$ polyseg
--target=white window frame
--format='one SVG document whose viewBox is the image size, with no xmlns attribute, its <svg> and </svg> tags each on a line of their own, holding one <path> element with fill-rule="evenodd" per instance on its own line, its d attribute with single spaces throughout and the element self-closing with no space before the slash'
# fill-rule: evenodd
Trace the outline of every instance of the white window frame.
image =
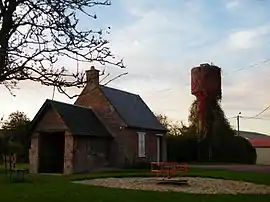
<svg viewBox="0 0 270 202">
<path fill-rule="evenodd" d="M 146 156 L 146 146 L 145 141 L 146 143 L 145 139 L 146 141 L 145 135 L 147 134 L 144 132 L 137 132 L 138 136 L 138 157 L 141 158 L 142 158 Z"/>
</svg>

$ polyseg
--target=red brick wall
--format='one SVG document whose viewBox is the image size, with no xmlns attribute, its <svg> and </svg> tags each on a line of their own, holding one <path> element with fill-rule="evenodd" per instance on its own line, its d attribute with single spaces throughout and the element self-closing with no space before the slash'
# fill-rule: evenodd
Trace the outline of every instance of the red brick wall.
<svg viewBox="0 0 270 202">
<path fill-rule="evenodd" d="M 37 124 L 34 130 L 64 130 L 68 129 L 67 127 L 59 115 L 51 108 L 49 108 L 38 123 Z"/>
<path fill-rule="evenodd" d="M 77 105 L 79 105 L 93 108 L 108 125 L 110 125 L 110 128 L 116 129 L 118 132 L 120 128 L 124 123 L 123 120 L 119 117 L 114 108 L 108 101 L 106 97 L 104 96 L 102 91 L 98 88 L 93 89 L 92 91 L 90 86 L 85 86 L 87 87 L 83 90 L 82 95 L 79 96 L 75 103 Z"/>
<path fill-rule="evenodd" d="M 136 135 L 136 141 L 134 142 L 135 144 L 134 146 L 136 150 L 136 160 L 139 161 L 145 161 L 145 160 L 149 162 L 158 160 L 157 159 L 157 133 L 156 131 L 148 130 L 136 130 L 136 134 L 138 132 L 145 132 L 145 147 L 146 157 L 144 158 L 139 158 L 138 155 L 139 144 L 138 139 L 138 135 Z"/>
<path fill-rule="evenodd" d="M 104 124 L 110 132 L 113 135 L 114 139 L 111 144 L 110 162 L 113 162 L 113 166 L 121 166 L 125 164 L 125 158 L 128 154 L 128 148 L 124 146 L 126 145 L 126 141 L 130 135 L 128 135 L 124 132 L 120 128 L 124 123 L 122 119 L 118 116 L 113 107 L 108 101 L 99 88 L 94 88 L 94 91 L 92 86 L 87 85 L 78 98 L 74 104 L 93 108 L 98 115 L 102 120 Z"/>
<path fill-rule="evenodd" d="M 109 130 L 115 138 L 115 142 L 113 143 L 111 155 L 112 160 L 116 165 L 121 166 L 125 165 L 126 163 L 131 164 L 135 163 L 139 160 L 142 160 L 138 156 L 138 136 L 137 132 L 146 132 L 146 142 L 145 140 L 146 148 L 146 159 L 150 161 L 151 160 L 156 160 L 157 152 L 156 133 L 152 131 L 145 131 L 135 130 L 123 127 L 125 124 L 124 122 L 115 110 L 113 106 L 109 103 L 107 99 L 99 88 L 95 88 L 89 85 L 88 84 L 74 104 L 93 108 L 98 114 L 102 119 L 103 123 L 107 126 Z"/>
<path fill-rule="evenodd" d="M 151 161 L 156 161 L 157 159 L 157 137 L 155 132 L 151 131 L 147 131 L 146 136 L 146 154 L 150 162 Z"/>
<path fill-rule="evenodd" d="M 74 137 L 74 160 L 73 158 L 74 166 L 74 172 L 76 173 L 80 173 L 92 171 L 97 169 L 102 168 L 108 165 L 108 158 L 110 150 L 109 149 L 110 139 L 91 137 L 84 137 L 80 136 L 82 137 Z"/>
</svg>

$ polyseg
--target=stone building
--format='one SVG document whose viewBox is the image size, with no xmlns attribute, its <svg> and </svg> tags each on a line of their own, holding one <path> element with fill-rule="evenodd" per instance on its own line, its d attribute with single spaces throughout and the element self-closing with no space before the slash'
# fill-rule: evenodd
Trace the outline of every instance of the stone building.
<svg viewBox="0 0 270 202">
<path fill-rule="evenodd" d="M 87 84 L 74 104 L 68 104 L 50 100 L 46 100 L 32 121 L 31 134 L 31 147 L 29 151 L 30 173 L 62 173 L 67 174 L 87 172 L 106 167 L 114 167 L 118 168 L 131 167 L 140 163 L 148 163 L 151 161 L 166 161 L 166 131 L 139 95 L 134 94 L 105 86 L 99 84 L 99 71 L 92 67 L 86 72 L 87 80 Z"/>
</svg>

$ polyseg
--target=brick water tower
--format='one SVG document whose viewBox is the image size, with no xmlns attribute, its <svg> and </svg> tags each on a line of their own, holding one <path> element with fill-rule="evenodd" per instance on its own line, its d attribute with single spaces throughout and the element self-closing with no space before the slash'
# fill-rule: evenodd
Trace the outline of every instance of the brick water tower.
<svg viewBox="0 0 270 202">
<path fill-rule="evenodd" d="M 221 86 L 221 68 L 218 67 L 211 64 L 200 64 L 200 66 L 191 69 L 191 94 L 196 96 L 197 102 L 197 113 L 198 117 L 197 128 L 197 132 L 199 145 L 202 140 L 207 140 L 208 144 L 208 157 L 211 161 L 212 153 L 212 149 L 211 145 L 212 139 L 212 132 L 214 117 L 213 105 L 216 101 L 220 100 L 222 95 Z"/>
</svg>

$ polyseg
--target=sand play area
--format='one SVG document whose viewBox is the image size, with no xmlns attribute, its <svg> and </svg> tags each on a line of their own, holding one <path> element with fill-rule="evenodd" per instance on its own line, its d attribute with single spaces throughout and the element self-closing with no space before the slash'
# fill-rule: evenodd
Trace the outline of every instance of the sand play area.
<svg viewBox="0 0 270 202">
<path fill-rule="evenodd" d="M 145 178 L 138 177 L 134 178 L 108 178 L 85 180 L 81 181 L 77 181 L 74 183 L 80 183 L 99 186 L 116 188 L 129 189 L 143 190 L 166 191 L 170 191 L 191 193 L 204 194 L 270 194 L 270 186 L 265 185 L 261 185 L 247 182 L 228 180 L 207 178 L 193 177 L 181 177 L 180 180 L 187 180 L 188 184 L 184 185 L 179 185 L 157 184 L 158 181 L 162 180 L 162 178 L 155 178 L 151 177 Z M 174 180 L 178 180 L 175 177 Z"/>
</svg>

